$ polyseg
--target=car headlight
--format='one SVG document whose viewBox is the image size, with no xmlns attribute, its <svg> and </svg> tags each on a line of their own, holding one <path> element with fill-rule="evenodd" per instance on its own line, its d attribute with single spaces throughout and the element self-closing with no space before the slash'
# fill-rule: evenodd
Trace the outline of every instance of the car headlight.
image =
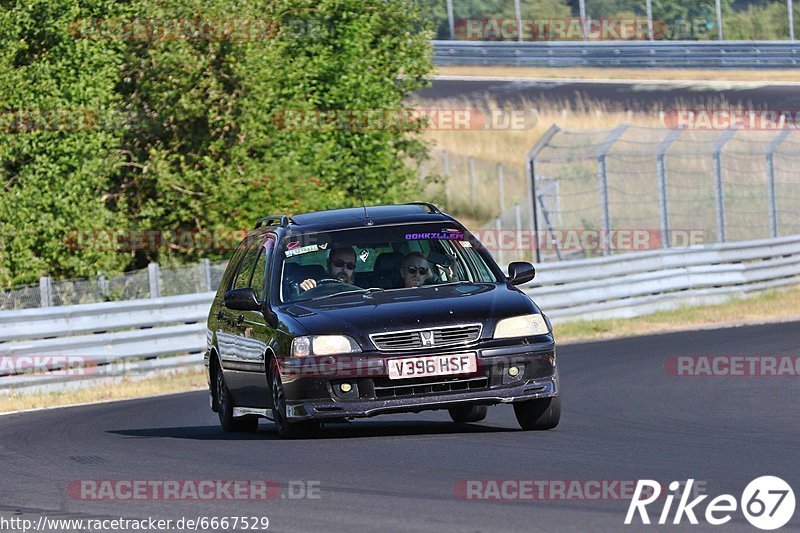
<svg viewBox="0 0 800 533">
<path fill-rule="evenodd" d="M 293 357 L 303 357 L 311 355 L 327 355 L 353 353 L 361 352 L 361 348 L 355 340 L 348 336 L 338 335 L 321 335 L 319 336 L 303 336 L 294 338 L 292 342 L 291 352 Z"/>
<path fill-rule="evenodd" d="M 544 318 L 541 314 L 530 314 L 499 320 L 496 326 L 494 335 L 494 339 L 507 338 L 524 337 L 537 335 L 548 334 L 550 330 Z"/>
</svg>

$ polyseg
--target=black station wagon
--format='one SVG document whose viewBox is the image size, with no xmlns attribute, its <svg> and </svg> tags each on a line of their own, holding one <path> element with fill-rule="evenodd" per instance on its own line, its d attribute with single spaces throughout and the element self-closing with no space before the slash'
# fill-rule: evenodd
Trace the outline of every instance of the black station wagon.
<svg viewBox="0 0 800 533">
<path fill-rule="evenodd" d="M 455 423 L 477 422 L 485 418 L 489 404 L 512 403 L 518 422 L 524 430 L 554 429 L 560 418 L 559 383 L 551 323 L 530 298 L 514 286 L 533 280 L 535 268 L 529 263 L 511 262 L 506 276 L 483 246 L 458 222 L 429 203 L 359 207 L 261 219 L 236 250 L 221 281 L 208 318 L 205 363 L 212 405 L 225 431 L 254 431 L 260 416 L 274 420 L 279 434 L 286 437 L 308 436 L 323 421 L 340 421 L 382 414 L 447 409 Z"/>
</svg>

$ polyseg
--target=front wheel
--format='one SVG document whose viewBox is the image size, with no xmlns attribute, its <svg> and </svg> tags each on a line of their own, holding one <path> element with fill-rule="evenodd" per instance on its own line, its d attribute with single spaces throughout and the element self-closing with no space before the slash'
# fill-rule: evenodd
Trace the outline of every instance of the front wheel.
<svg viewBox="0 0 800 533">
<path fill-rule="evenodd" d="M 523 430 L 547 430 L 555 428 L 558 424 L 560 420 L 560 397 L 551 397 L 525 401 L 514 404 L 514 409 L 515 415 L 519 424 Z"/>
<path fill-rule="evenodd" d="M 472 423 L 481 421 L 485 419 L 489 408 L 485 405 L 474 405 L 472 406 L 462 406 L 448 409 L 451 419 L 457 423 Z"/>
<path fill-rule="evenodd" d="M 218 414 L 222 429 L 227 432 L 256 432 L 258 424 L 258 417 L 253 415 L 238 417 L 233 417 L 233 404 L 232 397 L 225 383 L 223 373 L 221 369 L 217 369 L 216 386 L 217 392 Z"/>
<path fill-rule="evenodd" d="M 316 421 L 310 421 L 290 422 L 287 417 L 285 395 L 280 377 L 280 373 L 277 362 L 273 359 L 270 368 L 270 385 L 273 407 L 273 417 L 276 427 L 279 436 L 283 438 L 303 438 L 311 436 L 317 429 L 319 425 Z"/>
</svg>

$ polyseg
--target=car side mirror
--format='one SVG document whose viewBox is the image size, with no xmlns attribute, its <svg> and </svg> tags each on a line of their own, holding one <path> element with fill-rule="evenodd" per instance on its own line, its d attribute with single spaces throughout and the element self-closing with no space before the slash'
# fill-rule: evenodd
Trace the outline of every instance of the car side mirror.
<svg viewBox="0 0 800 533">
<path fill-rule="evenodd" d="M 249 287 L 245 288 L 233 289 L 226 292 L 224 296 L 224 304 L 227 309 L 245 311 L 255 311 L 260 310 L 261 306 L 253 289 Z"/>
<path fill-rule="evenodd" d="M 535 278 L 535 268 L 531 263 L 525 262 L 511 262 L 508 266 L 508 274 L 507 278 L 512 285 L 518 285 L 526 283 Z"/>
</svg>

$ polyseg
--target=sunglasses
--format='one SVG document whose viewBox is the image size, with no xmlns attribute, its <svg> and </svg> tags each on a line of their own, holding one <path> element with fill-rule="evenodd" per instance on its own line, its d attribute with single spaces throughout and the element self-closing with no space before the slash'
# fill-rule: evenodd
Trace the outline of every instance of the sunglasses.
<svg viewBox="0 0 800 533">
<path fill-rule="evenodd" d="M 427 267 L 423 267 L 407 266 L 406 269 L 411 275 L 416 274 L 418 271 L 421 275 L 425 275 L 427 274 L 429 270 Z"/>
<path fill-rule="evenodd" d="M 354 262 L 346 262 L 340 259 L 336 259 L 332 261 L 333 265 L 338 268 L 346 267 L 349 270 L 354 270 L 356 266 Z"/>
</svg>

